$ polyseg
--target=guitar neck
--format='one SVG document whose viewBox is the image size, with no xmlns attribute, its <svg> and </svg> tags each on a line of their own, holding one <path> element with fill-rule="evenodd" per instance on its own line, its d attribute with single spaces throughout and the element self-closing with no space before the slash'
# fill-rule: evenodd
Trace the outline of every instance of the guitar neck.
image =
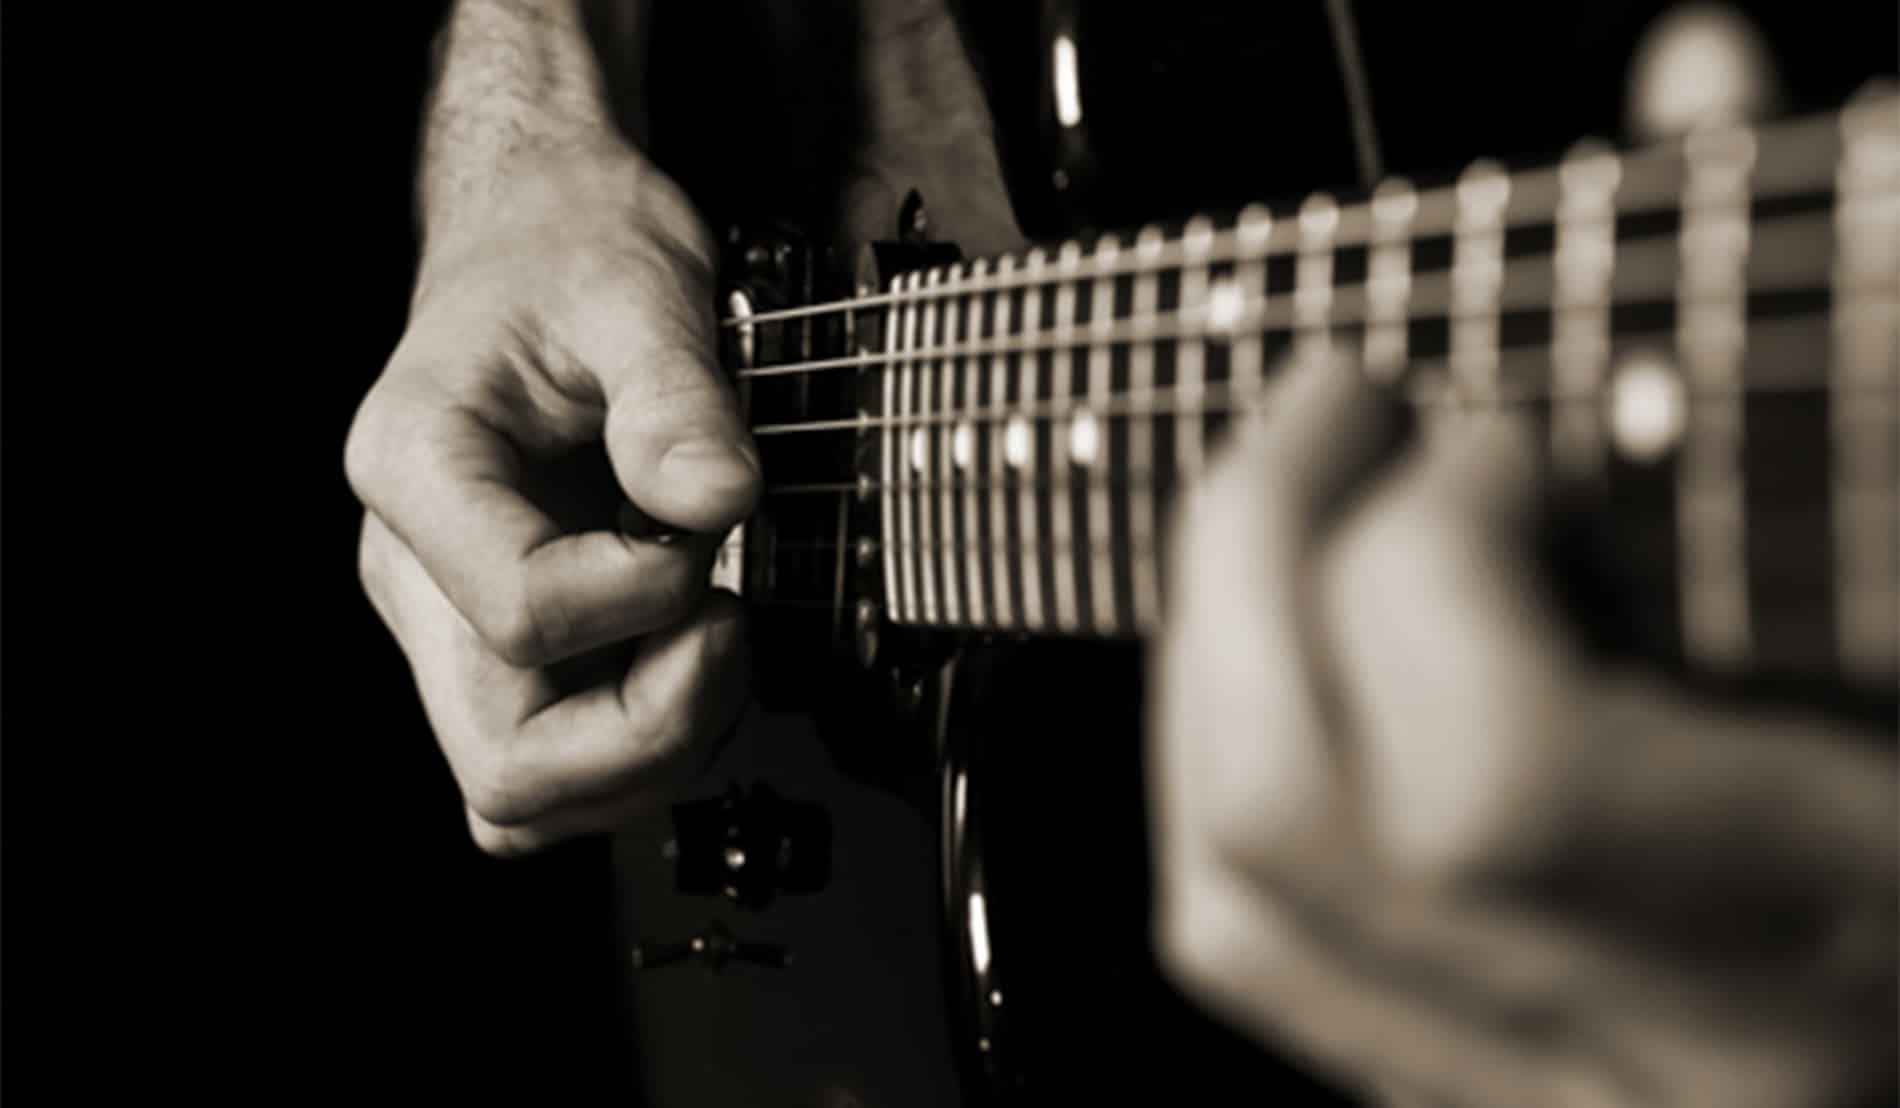
<svg viewBox="0 0 1900 1108">
<path fill-rule="evenodd" d="M 1239 215 L 908 273 L 847 306 L 853 352 L 814 359 L 810 342 L 779 364 L 750 359 L 739 375 L 754 387 L 800 381 L 823 369 L 856 370 L 860 411 L 757 425 L 761 443 L 841 431 L 855 439 L 834 538 L 812 557 L 835 563 L 839 605 L 847 569 L 882 571 L 858 605 L 899 626 L 1128 637 L 1159 619 L 1164 525 L 1173 495 L 1204 466 L 1209 445 L 1235 411 L 1268 398 L 1274 368 L 1309 344 L 1347 342 L 1437 424 L 1486 407 L 1524 410 L 1543 428 L 1555 468 L 1620 510 L 1651 509 L 1636 572 L 1658 578 L 1652 613 L 1690 662 L 1719 670 L 1824 663 L 1855 680 L 1891 681 L 1896 657 L 1897 299 L 1900 293 L 1900 114 L 1891 95 L 1867 96 L 1841 115 L 1769 128 L 1706 130 L 1677 145 L 1626 155 L 1584 144 L 1556 167 L 1514 174 L 1481 162 L 1448 187 L 1421 191 L 1391 180 L 1357 204 L 1317 195 L 1285 215 L 1257 206 Z M 846 543 L 846 500 L 875 508 L 875 531 Z"/>
</svg>

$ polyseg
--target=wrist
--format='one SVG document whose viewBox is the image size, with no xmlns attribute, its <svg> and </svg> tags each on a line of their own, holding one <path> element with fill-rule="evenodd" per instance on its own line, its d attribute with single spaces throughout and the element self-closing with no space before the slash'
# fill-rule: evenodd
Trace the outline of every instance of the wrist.
<svg viewBox="0 0 1900 1108">
<path fill-rule="evenodd" d="M 640 153 L 625 144 L 518 156 L 496 166 L 479 197 L 439 210 L 426 220 L 412 307 L 419 306 L 433 289 L 494 283 L 534 297 L 602 272 L 620 271 L 625 265 L 656 265 L 709 282 L 716 267 L 717 243 L 679 187 Z"/>
<path fill-rule="evenodd" d="M 451 239 L 487 225 L 509 225 L 544 201 L 542 184 L 559 179 L 584 188 L 587 181 L 637 176 L 642 161 L 606 103 L 606 65 L 615 59 L 601 57 L 583 27 L 576 0 L 460 0 L 447 28 L 423 136 L 418 198 L 425 240 Z"/>
</svg>

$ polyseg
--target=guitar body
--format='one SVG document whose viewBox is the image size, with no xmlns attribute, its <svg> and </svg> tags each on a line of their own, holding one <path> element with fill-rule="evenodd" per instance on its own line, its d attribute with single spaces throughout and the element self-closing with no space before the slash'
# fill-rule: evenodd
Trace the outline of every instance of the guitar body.
<svg viewBox="0 0 1900 1108">
<path fill-rule="evenodd" d="M 887 622 L 876 544 L 848 560 L 838 547 L 880 535 L 877 497 L 856 495 L 808 518 L 768 510 L 733 547 L 749 558 L 803 547 L 837 556 L 778 560 L 768 589 L 830 598 L 802 614 L 761 607 L 753 638 L 760 697 L 702 781 L 670 799 L 704 808 L 736 786 L 823 811 L 829 832 L 822 850 L 802 840 L 792 853 L 823 853 L 822 880 L 782 888 L 752 849 L 730 867 L 766 890 L 722 888 L 681 861 L 797 835 L 733 823 L 695 830 L 683 809 L 660 805 L 615 837 L 620 934 L 644 964 L 628 967 L 628 1016 L 649 1101 L 656 1105 L 895 1106 L 1189 1101 L 1243 1089 L 1248 1102 L 1352 1103 L 1199 1013 L 1160 977 L 1149 945 L 1149 850 L 1144 819 L 1141 648 L 1130 638 L 1056 641 L 1005 632 L 912 629 Z M 1325 5 L 1189 5 L 1169 24 L 1142 8 L 971 4 L 965 30 L 1019 52 L 990 65 L 992 107 L 1016 213 L 1032 237 L 1185 218 L 1192 211 L 1353 187 L 1362 169 Z M 1615 462 L 1606 477 L 1619 509 L 1663 508 L 1660 524 L 1565 533 L 1553 558 L 1567 570 L 1571 605 L 1605 650 L 1634 651 L 1686 674 L 1679 581 L 1658 570 L 1677 563 L 1673 471 Z M 1652 13 L 1642 5 L 1608 5 L 1565 63 L 1605 84 L 1565 102 L 1501 104 L 1494 129 L 1525 150 L 1494 146 L 1466 119 L 1432 163 L 1382 166 L 1444 181 L 1473 155 L 1559 154 L 1579 134 L 1615 134 L 1626 53 Z M 749 313 L 884 288 L 894 273 L 947 260 L 922 239 L 906 241 L 907 209 L 869 276 L 828 251 L 735 235 L 727 275 Z M 1759 667 L 1769 679 L 1829 650 L 1838 628 L 1805 605 L 1761 601 Z M 877 409 L 847 376 L 800 380 L 797 396 L 764 380 L 751 395 L 754 419 Z M 1754 519 L 1825 563 L 1825 514 L 1799 498 L 1795 473 L 1784 488 L 1749 486 Z M 1827 408 L 1794 404 L 1750 422 L 1782 429 L 1750 444 L 1812 459 L 1827 456 Z M 1050 67 L 1058 38 L 1078 46 L 1085 124 L 1063 123 Z M 802 349 L 768 350 L 764 328 L 734 364 L 780 365 L 832 350 L 828 336 L 805 331 Z M 1244 95 L 1276 121 L 1256 145 L 1230 141 Z M 767 449 L 767 478 L 801 480 L 822 458 Z M 772 948 L 768 958 L 708 956 L 721 937 Z M 1364 32 L 1371 63 L 1403 47 L 1391 29 Z M 1835 76 L 1812 97 L 1839 100 L 1866 75 Z M 1471 106 L 1487 95 L 1466 73 L 1444 78 Z M 1537 69 L 1532 57 L 1497 79 L 1506 86 Z M 1825 317 L 1801 341 L 1816 349 L 1828 342 Z M 861 464 L 877 444 L 867 437 L 843 463 Z M 1418 151 L 1419 136 L 1392 136 L 1392 151 Z M 1380 95 L 1400 96 L 1404 78 L 1385 78 Z"/>
<path fill-rule="evenodd" d="M 735 960 L 719 970 L 688 962 L 640 970 L 631 977 L 627 1006 L 643 1082 L 654 1105 L 928 1105 L 1107 1101 L 1116 1096 L 1171 1098 L 1241 1088 L 1301 1095 L 1295 1103 L 1348 1103 L 1198 1012 L 1161 978 L 1149 945 L 1138 650 L 1129 644 L 1018 643 L 968 647 L 934 673 L 909 725 L 895 716 L 827 732 L 812 714 L 751 709 L 703 780 L 676 803 L 714 796 L 735 782 L 824 807 L 833 828 L 829 881 L 816 893 L 783 895 L 761 911 L 676 891 L 671 811 L 663 805 L 625 826 L 613 843 L 623 948 L 700 934 L 717 920 L 742 940 L 783 946 L 792 956 L 783 969 Z M 931 753 L 906 776 L 853 775 L 849 747 L 867 739 Z M 984 893 L 982 938 L 972 938 L 971 891 Z"/>
<path fill-rule="evenodd" d="M 625 827 L 615 838 L 614 856 L 624 948 L 696 935 L 717 919 L 742 940 L 780 945 L 791 953 L 783 969 L 736 960 L 719 971 L 689 962 L 643 970 L 630 981 L 629 1014 L 639 1046 L 638 1063 L 651 1103 L 658 1105 L 959 1105 L 952 1053 L 936 883 L 936 827 L 917 803 L 843 775 L 809 716 L 753 708 L 705 779 L 701 792 L 716 793 L 730 781 L 767 786 L 789 799 L 823 806 L 833 830 L 829 881 L 815 894 L 783 896 L 763 911 L 746 911 L 716 897 L 682 895 L 674 887 L 674 865 L 661 848 L 675 833 L 665 807 Z"/>
</svg>

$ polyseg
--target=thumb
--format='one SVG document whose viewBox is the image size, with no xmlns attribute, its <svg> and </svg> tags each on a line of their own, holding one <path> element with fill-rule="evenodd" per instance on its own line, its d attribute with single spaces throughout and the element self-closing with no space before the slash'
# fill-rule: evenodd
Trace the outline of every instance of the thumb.
<svg viewBox="0 0 1900 1108">
<path fill-rule="evenodd" d="M 576 356 L 597 373 L 607 404 L 605 446 L 619 486 L 638 509 L 662 523 L 690 531 L 717 532 L 747 517 L 759 495 L 761 471 L 758 453 L 740 413 L 735 392 L 716 355 L 711 269 L 706 253 L 682 249 L 629 275 L 608 299 L 578 313 L 572 339 Z"/>
</svg>

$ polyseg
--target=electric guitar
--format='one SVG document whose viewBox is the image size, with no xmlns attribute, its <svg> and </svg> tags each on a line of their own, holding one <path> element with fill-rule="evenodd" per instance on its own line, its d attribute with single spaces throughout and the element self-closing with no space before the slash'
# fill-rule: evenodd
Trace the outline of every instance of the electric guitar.
<svg viewBox="0 0 1900 1108">
<path fill-rule="evenodd" d="M 1139 638 L 1160 620 L 1168 511 L 1237 410 L 1272 401 L 1275 367 L 1307 344 L 1342 340 L 1444 435 L 1471 412 L 1507 406 L 1532 416 L 1579 510 L 1558 554 L 1579 625 L 1599 645 L 1747 695 L 1823 695 L 1892 723 L 1900 613 L 1900 100 L 1877 84 L 1831 115 L 1699 130 L 1676 142 L 1624 151 L 1584 141 L 1552 164 L 1515 168 L 1484 160 L 1439 183 L 1385 178 L 1372 187 L 1074 237 L 1015 253 L 971 259 L 928 235 L 928 196 L 907 200 L 891 236 L 845 262 L 780 227 L 738 229 L 728 240 L 720 333 L 768 474 L 761 510 L 721 548 L 715 578 L 753 603 L 758 702 L 708 780 L 616 837 L 631 1012 L 656 1102 L 838 1105 L 1085 1102 L 1108 1096 L 1190 1098 L 1197 1088 L 1330 1095 L 1194 1012 L 1157 977 L 1148 951 L 1139 751 Z M 1082 189 L 1092 178 L 1087 124 L 1063 83 L 1078 42 L 1059 27 L 1047 40 L 1056 187 Z"/>
</svg>

